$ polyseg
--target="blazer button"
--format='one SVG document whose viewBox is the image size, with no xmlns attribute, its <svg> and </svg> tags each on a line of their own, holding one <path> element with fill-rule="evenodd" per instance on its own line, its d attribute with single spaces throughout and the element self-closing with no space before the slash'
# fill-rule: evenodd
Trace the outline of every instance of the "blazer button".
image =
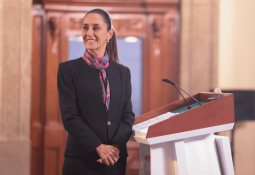
<svg viewBox="0 0 255 175">
<path fill-rule="evenodd" d="M 108 120 L 107 125 L 110 126 L 111 124 L 110 120 L 109 122 Z"/>
</svg>

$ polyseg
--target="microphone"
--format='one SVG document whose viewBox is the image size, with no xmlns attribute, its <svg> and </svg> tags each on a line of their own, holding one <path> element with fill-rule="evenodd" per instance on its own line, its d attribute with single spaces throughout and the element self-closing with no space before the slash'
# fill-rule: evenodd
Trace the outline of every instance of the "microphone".
<svg viewBox="0 0 255 175">
<path fill-rule="evenodd" d="M 193 97 L 188 93 L 180 87 L 175 83 L 172 81 L 168 79 L 162 79 L 163 82 L 173 85 L 176 89 L 178 93 L 182 96 L 183 99 L 185 99 L 185 103 L 187 104 L 187 100 L 183 97 L 182 93 L 180 93 L 180 90 L 184 92 L 186 94 L 192 99 L 196 102 L 201 106 L 202 105 L 201 102 L 200 102 L 195 98 Z M 188 107 L 190 106 L 188 105 L 187 105 Z"/>
<path fill-rule="evenodd" d="M 182 99 L 184 100 L 185 104 L 189 110 L 190 108 L 191 110 L 191 107 L 186 99 L 180 91 L 180 90 L 175 84 L 175 83 L 167 79 L 162 79 L 162 81 L 170 84 L 174 86 L 175 87 L 178 94 L 181 95 Z"/>
</svg>

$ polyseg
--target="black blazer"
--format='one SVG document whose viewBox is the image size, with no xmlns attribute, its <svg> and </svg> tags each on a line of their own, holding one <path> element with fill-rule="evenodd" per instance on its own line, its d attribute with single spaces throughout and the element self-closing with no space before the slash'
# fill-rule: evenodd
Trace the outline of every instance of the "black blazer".
<svg viewBox="0 0 255 175">
<path fill-rule="evenodd" d="M 109 110 L 107 112 L 103 100 L 98 70 L 93 67 L 88 65 L 82 58 L 79 58 L 74 60 L 65 62 L 59 65 L 58 76 L 58 86 L 61 112 L 63 124 L 68 133 L 68 138 L 65 153 L 65 157 L 81 157 L 85 160 L 94 161 L 98 158 L 95 152 L 96 147 L 101 144 L 116 144 L 120 149 L 120 156 L 124 159 L 127 155 L 126 144 L 130 137 L 132 132 L 132 125 L 134 121 L 134 114 L 132 110 L 130 72 L 128 68 L 115 62 L 110 59 L 110 64 L 106 71 L 110 86 L 110 92 L 111 94 Z M 96 161 L 94 166 L 98 166 Z"/>
</svg>

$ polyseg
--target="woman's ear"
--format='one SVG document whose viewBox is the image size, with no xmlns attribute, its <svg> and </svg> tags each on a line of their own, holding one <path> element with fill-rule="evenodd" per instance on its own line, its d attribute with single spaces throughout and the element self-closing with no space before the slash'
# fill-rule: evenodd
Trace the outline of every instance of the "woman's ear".
<svg viewBox="0 0 255 175">
<path fill-rule="evenodd" d="M 112 37 L 114 32 L 113 29 L 111 29 L 108 31 L 108 35 L 107 39 L 110 40 Z"/>
</svg>

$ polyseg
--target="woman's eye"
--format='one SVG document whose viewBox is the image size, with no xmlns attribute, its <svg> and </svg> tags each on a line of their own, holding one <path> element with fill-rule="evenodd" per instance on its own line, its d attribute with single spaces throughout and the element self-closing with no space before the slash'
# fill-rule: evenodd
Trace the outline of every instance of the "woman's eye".
<svg viewBox="0 0 255 175">
<path fill-rule="evenodd" d="M 93 27 L 93 31 L 97 31 L 100 30 L 100 27 Z M 88 31 L 89 29 L 89 27 L 88 26 L 84 26 L 83 29 L 84 31 Z"/>
<path fill-rule="evenodd" d="M 96 31 L 100 29 L 99 27 L 94 27 L 93 30 Z"/>
</svg>

